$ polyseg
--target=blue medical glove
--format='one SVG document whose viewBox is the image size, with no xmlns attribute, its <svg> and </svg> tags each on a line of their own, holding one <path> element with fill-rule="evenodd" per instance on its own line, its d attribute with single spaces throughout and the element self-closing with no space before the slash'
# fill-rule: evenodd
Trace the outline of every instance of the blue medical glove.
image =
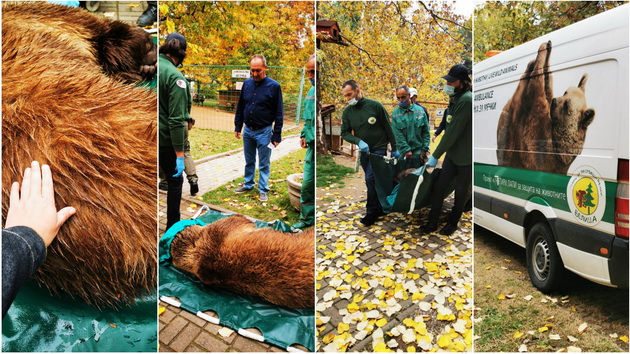
<svg viewBox="0 0 630 354">
<path fill-rule="evenodd" d="M 176 174 L 173 175 L 173 177 L 177 178 L 181 176 L 185 168 L 184 161 L 184 157 L 177 157 L 176 160 Z"/>
<path fill-rule="evenodd" d="M 359 140 L 358 146 L 361 152 L 369 152 L 369 148 L 368 144 L 361 140 L 360 142 Z"/>
<path fill-rule="evenodd" d="M 427 166 L 431 167 L 435 167 L 438 161 L 434 156 L 430 156 L 428 162 L 427 161 Z"/>
<path fill-rule="evenodd" d="M 395 158 L 399 158 L 400 157 L 400 153 L 396 150 L 397 151 L 392 151 L 391 154 L 391 156 Z"/>
</svg>

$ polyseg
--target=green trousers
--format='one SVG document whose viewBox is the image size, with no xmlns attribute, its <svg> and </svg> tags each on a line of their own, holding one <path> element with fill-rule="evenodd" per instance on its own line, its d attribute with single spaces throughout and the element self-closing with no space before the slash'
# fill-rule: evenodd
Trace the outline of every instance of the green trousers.
<svg viewBox="0 0 630 354">
<path fill-rule="evenodd" d="M 308 145 L 305 159 L 300 200 L 301 204 L 300 217 L 300 222 L 302 222 L 308 226 L 312 226 L 315 221 L 315 197 L 314 174 L 315 170 L 314 149 L 314 142 Z"/>
</svg>

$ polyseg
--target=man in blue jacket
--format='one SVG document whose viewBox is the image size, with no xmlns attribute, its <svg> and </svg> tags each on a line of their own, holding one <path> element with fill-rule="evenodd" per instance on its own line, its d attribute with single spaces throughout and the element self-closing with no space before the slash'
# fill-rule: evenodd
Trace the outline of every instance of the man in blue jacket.
<svg viewBox="0 0 630 354">
<path fill-rule="evenodd" d="M 233 191 L 238 194 L 252 190 L 255 184 L 254 180 L 256 163 L 256 154 L 258 153 L 259 178 L 258 187 L 260 201 L 264 202 L 268 201 L 268 181 L 270 173 L 270 161 L 271 153 L 270 142 L 275 148 L 281 141 L 281 136 L 284 112 L 281 87 L 277 82 L 266 75 L 267 65 L 265 57 L 261 54 L 255 54 L 250 61 L 250 69 L 252 77 L 243 82 L 234 120 L 235 126 L 235 137 L 240 140 L 242 131 L 245 160 L 244 182 L 243 186 Z"/>
</svg>

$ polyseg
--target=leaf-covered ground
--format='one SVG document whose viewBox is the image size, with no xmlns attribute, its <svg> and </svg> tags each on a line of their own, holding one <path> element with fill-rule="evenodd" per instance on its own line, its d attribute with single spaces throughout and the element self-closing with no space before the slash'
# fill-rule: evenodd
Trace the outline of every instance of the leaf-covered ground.
<svg viewBox="0 0 630 354">
<path fill-rule="evenodd" d="M 383 217 L 372 227 L 364 227 L 359 221 L 365 210 L 364 202 L 341 205 L 343 198 L 335 194 L 329 194 L 340 198 L 318 212 L 317 257 L 317 350 L 322 351 L 403 351 L 407 352 L 436 350 L 457 351 L 470 351 L 472 344 L 472 246 L 470 213 L 466 213 L 460 223 L 460 229 L 449 237 L 437 234 L 421 235 L 418 228 L 426 222 L 427 210 L 416 211 L 413 215 L 393 214 Z"/>
<path fill-rule="evenodd" d="M 525 249 L 482 228 L 475 227 L 475 351 L 480 352 L 553 352 L 557 351 L 572 352 L 628 352 L 628 290 L 610 288 L 596 284 L 575 276 L 567 278 L 567 289 L 547 295 L 540 292 L 532 285 L 527 272 L 525 256 Z"/>
</svg>

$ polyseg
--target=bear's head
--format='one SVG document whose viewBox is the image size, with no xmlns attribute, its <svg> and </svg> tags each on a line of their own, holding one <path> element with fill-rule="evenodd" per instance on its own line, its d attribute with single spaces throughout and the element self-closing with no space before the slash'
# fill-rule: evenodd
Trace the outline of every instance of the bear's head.
<svg viewBox="0 0 630 354">
<path fill-rule="evenodd" d="M 197 225 L 192 225 L 187 227 L 179 233 L 177 235 L 173 240 L 171 246 L 171 253 L 173 265 L 178 268 L 191 273 L 195 272 L 198 261 L 195 252 L 198 243 L 204 230 L 204 227 Z"/>
<path fill-rule="evenodd" d="M 561 163 L 568 167 L 573 161 L 582 151 L 587 129 L 594 119 L 595 111 L 587 106 L 585 95 L 585 86 L 588 78 L 588 74 L 584 74 L 581 79 L 577 87 L 569 87 L 562 97 L 552 99 L 550 117 L 551 115 L 552 140 L 555 154 L 557 153 Z"/>
</svg>

